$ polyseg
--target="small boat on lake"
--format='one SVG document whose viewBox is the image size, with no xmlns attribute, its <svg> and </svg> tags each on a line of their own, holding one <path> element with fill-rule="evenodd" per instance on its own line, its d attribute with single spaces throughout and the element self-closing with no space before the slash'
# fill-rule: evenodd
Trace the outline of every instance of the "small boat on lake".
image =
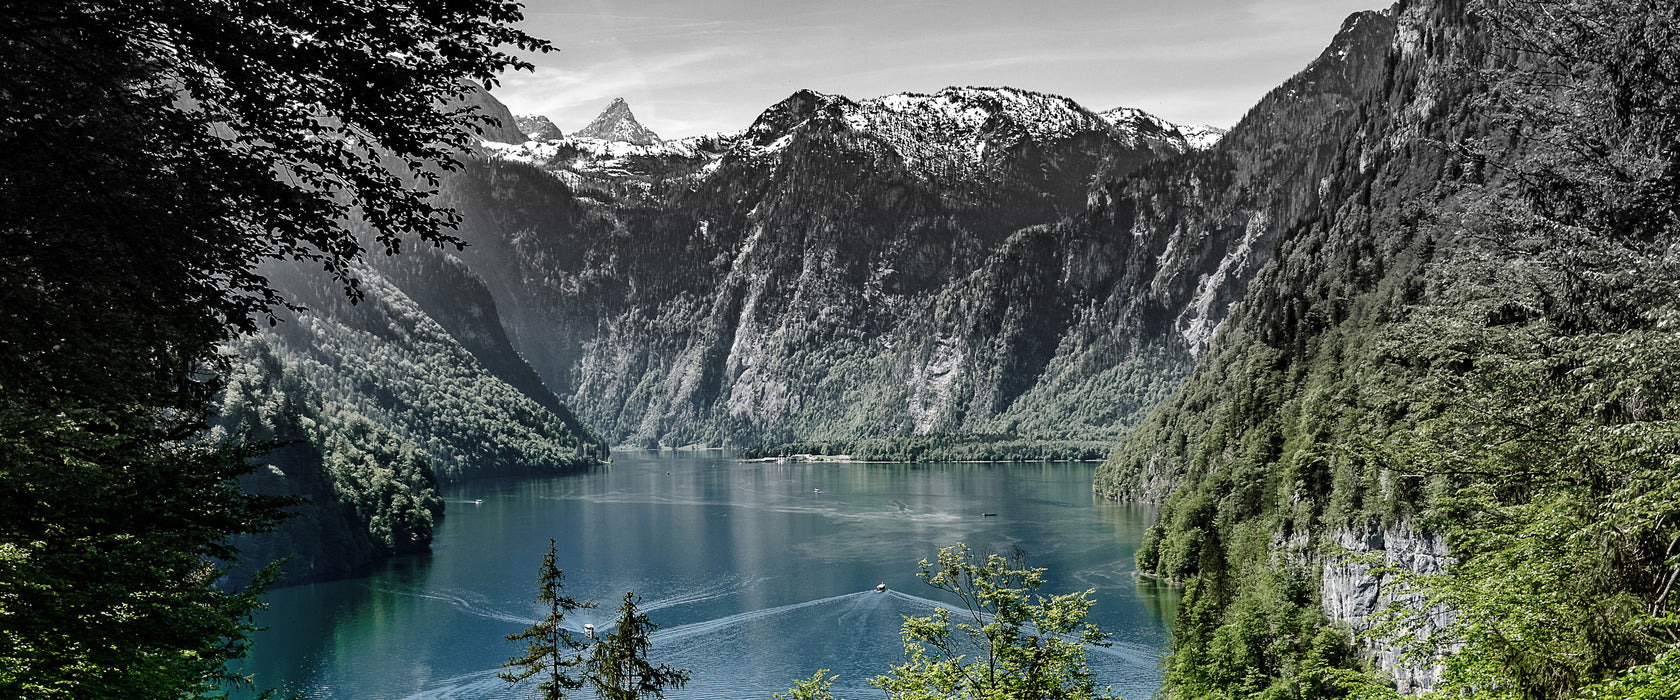
<svg viewBox="0 0 1680 700">
<path fill-rule="evenodd" d="M 885 592 L 887 589 L 886 583 L 882 582 L 875 587 L 875 592 L 880 593 Z"/>
</svg>

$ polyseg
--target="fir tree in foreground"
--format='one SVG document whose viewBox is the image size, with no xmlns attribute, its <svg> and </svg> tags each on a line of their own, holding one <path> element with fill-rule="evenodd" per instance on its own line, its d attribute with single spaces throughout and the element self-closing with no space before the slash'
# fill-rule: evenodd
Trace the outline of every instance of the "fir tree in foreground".
<svg viewBox="0 0 1680 700">
<path fill-rule="evenodd" d="M 596 607 L 593 601 L 581 602 L 563 593 L 563 571 L 556 566 L 555 541 L 551 538 L 550 547 L 539 569 L 539 593 L 536 600 L 547 607 L 546 617 L 519 633 L 507 635 L 507 641 L 529 643 L 524 654 L 509 660 L 502 666 L 515 670 L 497 674 L 510 683 L 517 683 L 533 676 L 541 676 L 537 697 L 543 700 L 560 700 L 569 691 L 583 688 L 584 680 L 571 674 L 573 669 L 581 664 L 584 645 L 572 632 L 561 626 L 566 614 Z"/>
<path fill-rule="evenodd" d="M 620 608 L 616 627 L 593 646 L 587 662 L 586 678 L 599 697 L 605 700 L 636 700 L 640 698 L 663 698 L 667 689 L 681 689 L 689 680 L 689 671 L 665 665 L 654 666 L 647 657 L 651 647 L 651 634 L 658 627 L 639 606 L 640 596 L 628 591 Z"/>
</svg>

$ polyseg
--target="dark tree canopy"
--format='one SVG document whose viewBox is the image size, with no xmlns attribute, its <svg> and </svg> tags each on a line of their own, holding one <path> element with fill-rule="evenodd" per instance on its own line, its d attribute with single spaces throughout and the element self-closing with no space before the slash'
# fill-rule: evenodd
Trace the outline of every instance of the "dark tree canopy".
<svg viewBox="0 0 1680 700">
<path fill-rule="evenodd" d="M 439 171 L 453 168 L 479 119 L 456 98 L 507 69 L 530 68 L 510 51 L 547 51 L 548 45 L 515 29 L 521 6 L 508 0 L 0 0 L 0 339 L 0 697 L 166 697 L 193 694 L 225 674 L 224 661 L 241 656 L 258 589 L 231 592 L 213 586 L 233 556 L 226 537 L 273 527 L 281 503 L 242 495 L 234 480 L 248 469 L 253 446 L 202 441 L 222 339 L 254 328 L 284 302 L 256 270 L 265 259 L 313 260 L 355 295 L 351 265 L 370 247 L 396 253 L 404 244 L 460 244 L 450 232 L 457 216 L 429 201 Z"/>
</svg>

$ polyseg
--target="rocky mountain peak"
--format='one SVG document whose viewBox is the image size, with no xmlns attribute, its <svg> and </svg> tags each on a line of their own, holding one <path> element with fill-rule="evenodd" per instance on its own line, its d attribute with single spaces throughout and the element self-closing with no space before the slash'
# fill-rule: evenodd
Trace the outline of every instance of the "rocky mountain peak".
<svg viewBox="0 0 1680 700">
<path fill-rule="evenodd" d="M 548 117 L 541 115 L 516 115 L 514 119 L 518 129 L 535 141 L 547 141 L 560 139 L 564 137 L 563 133 Z"/>
<path fill-rule="evenodd" d="M 1146 148 L 1159 154 L 1181 153 L 1193 150 L 1204 150 L 1213 146 L 1225 134 L 1227 130 L 1210 126 L 1177 124 L 1136 108 L 1120 107 L 1098 113 L 1101 117 L 1115 128 L 1118 137 L 1135 147 Z"/>
<path fill-rule="evenodd" d="M 662 143 L 662 139 L 655 133 L 638 122 L 624 98 L 615 98 L 589 125 L 574 133 L 574 136 L 598 139 L 603 141 L 628 143 L 645 146 Z"/>
<path fill-rule="evenodd" d="M 819 116 L 841 119 L 851 109 L 855 109 L 858 104 L 843 96 L 827 94 L 803 88 L 762 112 L 748 131 L 749 137 L 756 146 L 767 146 L 799 125 Z"/>
</svg>

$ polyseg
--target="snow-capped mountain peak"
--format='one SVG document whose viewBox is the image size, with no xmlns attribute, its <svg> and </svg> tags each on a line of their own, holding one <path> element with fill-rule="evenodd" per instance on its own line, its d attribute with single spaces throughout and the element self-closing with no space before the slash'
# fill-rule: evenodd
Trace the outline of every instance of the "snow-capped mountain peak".
<svg viewBox="0 0 1680 700">
<path fill-rule="evenodd" d="M 1121 137 L 1129 139 L 1136 145 L 1160 152 L 1180 153 L 1193 150 L 1204 150 L 1212 147 L 1228 130 L 1210 126 L 1177 124 L 1136 108 L 1120 107 L 1101 112 L 1100 116 L 1115 127 Z"/>
<path fill-rule="evenodd" d="M 860 101 L 803 89 L 763 112 L 750 129 L 746 157 L 763 158 L 783 149 L 800 130 L 820 127 L 835 133 L 847 133 L 890 149 L 916 170 L 935 172 L 971 172 L 1010 149 L 1029 142 L 1042 145 L 1076 137 L 1101 137 L 1112 128 L 1095 114 L 1067 98 L 1008 87 L 949 87 L 932 94 L 900 93 Z"/>
<path fill-rule="evenodd" d="M 580 137 L 592 138 L 610 142 L 624 142 L 644 146 L 654 145 L 662 142 L 659 136 L 638 122 L 623 98 L 615 98 L 589 125 L 573 134 Z"/>
<path fill-rule="evenodd" d="M 976 138 L 983 134 L 991 138 L 1010 136 L 1041 141 L 1052 140 L 1103 127 L 1103 122 L 1095 115 L 1068 98 L 1012 88 L 949 87 L 931 95 L 900 93 L 864 101 L 849 120 L 858 128 L 884 128 L 889 130 L 896 125 L 913 129 L 922 136 L 934 138 Z"/>
</svg>

